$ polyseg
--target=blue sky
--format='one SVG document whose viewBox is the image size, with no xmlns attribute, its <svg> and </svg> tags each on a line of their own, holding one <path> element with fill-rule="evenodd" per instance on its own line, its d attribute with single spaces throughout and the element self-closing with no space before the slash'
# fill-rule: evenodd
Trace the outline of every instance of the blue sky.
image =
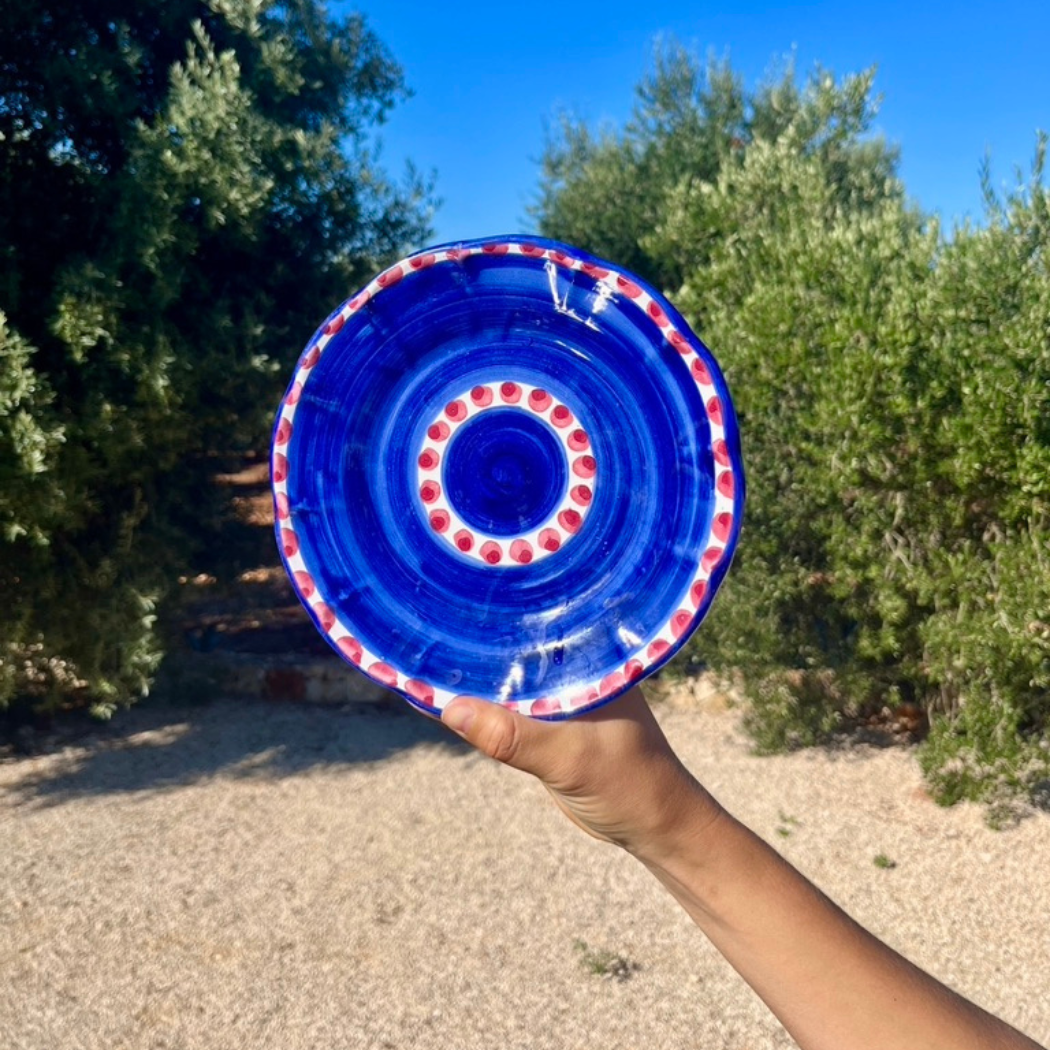
<svg viewBox="0 0 1050 1050">
<path fill-rule="evenodd" d="M 819 62 L 839 75 L 878 65 L 877 88 L 884 97 L 877 130 L 902 148 L 902 176 L 912 198 L 947 221 L 982 215 L 978 168 L 987 149 L 991 154 L 995 185 L 1012 184 L 1016 166 L 1028 170 L 1039 128 L 1050 130 L 1050 7 L 1048 1 L 854 4 L 821 2 L 803 4 L 667 2 L 652 0 L 559 3 L 457 0 L 361 0 L 331 5 L 332 11 L 361 10 L 402 66 L 414 96 L 395 110 L 381 132 L 383 164 L 393 174 L 401 173 L 406 157 L 437 176 L 437 193 L 444 201 L 434 220 L 437 241 L 532 229 L 527 210 L 536 190 L 546 129 L 566 110 L 590 122 L 622 124 L 632 109 L 635 85 L 648 68 L 656 37 L 670 33 L 700 54 L 727 55 L 750 87 L 778 60 L 793 54 L 801 74 Z"/>
</svg>

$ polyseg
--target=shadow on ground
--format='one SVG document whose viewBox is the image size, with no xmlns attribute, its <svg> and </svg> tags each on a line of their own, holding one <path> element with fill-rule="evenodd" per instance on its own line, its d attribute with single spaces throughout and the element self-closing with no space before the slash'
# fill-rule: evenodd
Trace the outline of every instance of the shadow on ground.
<svg viewBox="0 0 1050 1050">
<path fill-rule="evenodd" d="M 385 761 L 416 747 L 439 747 L 467 751 L 463 743 L 393 694 L 378 702 L 310 704 L 298 669 L 304 661 L 328 660 L 335 678 L 345 668 L 306 615 L 276 557 L 267 457 L 250 455 L 224 465 L 230 472 L 214 474 L 214 509 L 219 530 L 192 575 L 182 577 L 166 608 L 162 626 L 167 650 L 150 699 L 116 713 L 111 723 L 93 723 L 82 710 L 23 726 L 0 736 L 0 783 L 20 805 L 50 805 L 107 794 L 133 794 L 185 787 L 218 776 L 272 778 L 295 775 L 319 766 L 358 766 Z M 229 668 L 222 663 L 223 654 L 234 656 L 240 669 L 256 661 L 270 671 L 260 688 L 233 696 Z"/>
<path fill-rule="evenodd" d="M 21 804 L 52 805 L 84 797 L 157 791 L 182 787 L 217 777 L 271 778 L 295 775 L 318 766 L 359 766 L 391 759 L 400 753 L 420 746 L 466 751 L 466 747 L 440 725 L 411 709 L 404 701 L 392 696 L 389 704 L 336 707 L 243 700 L 217 700 L 206 704 L 146 703 L 118 715 L 107 725 L 41 742 L 48 757 L 9 757 L 0 768 L 0 775 Z"/>
</svg>

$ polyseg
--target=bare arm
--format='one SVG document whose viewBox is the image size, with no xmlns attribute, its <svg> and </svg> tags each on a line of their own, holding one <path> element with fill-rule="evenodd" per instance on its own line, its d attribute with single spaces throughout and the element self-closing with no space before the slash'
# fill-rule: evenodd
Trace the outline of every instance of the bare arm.
<svg viewBox="0 0 1050 1050">
<path fill-rule="evenodd" d="M 482 701 L 457 700 L 444 712 L 443 721 L 486 754 L 539 777 L 565 813 L 589 834 L 625 848 L 650 869 L 739 973 L 753 987 L 804 1050 L 1041 1050 L 1036 1043 L 934 980 L 856 923 L 764 842 L 724 810 L 686 770 L 671 749 L 638 689 L 614 703 L 582 718 L 555 724 L 532 721 Z"/>
</svg>

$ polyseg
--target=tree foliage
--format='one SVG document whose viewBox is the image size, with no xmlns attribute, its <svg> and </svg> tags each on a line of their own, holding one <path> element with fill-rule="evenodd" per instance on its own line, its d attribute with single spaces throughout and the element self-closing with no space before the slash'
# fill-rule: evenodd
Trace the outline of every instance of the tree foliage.
<svg viewBox="0 0 1050 1050">
<path fill-rule="evenodd" d="M 816 742 L 845 722 L 909 702 L 924 706 L 935 720 L 924 763 L 932 782 L 946 799 L 1033 785 L 1050 770 L 1050 374 L 1047 196 L 1041 145 L 1031 182 L 1003 203 L 991 199 L 986 224 L 942 235 L 936 223 L 910 206 L 897 173 L 897 154 L 871 132 L 877 109 L 871 72 L 839 79 L 820 69 L 800 85 L 790 69 L 749 93 L 726 63 L 699 64 L 675 46 L 660 53 L 653 74 L 642 84 L 635 116 L 622 131 L 596 134 L 569 120 L 548 148 L 537 212 L 541 230 L 636 269 L 667 292 L 719 355 L 740 413 L 750 500 L 738 558 L 714 613 L 694 642 L 705 661 L 741 673 L 751 698 L 750 726 L 761 749 Z"/>
<path fill-rule="evenodd" d="M 589 247 L 664 288 L 677 289 L 687 275 L 705 263 L 720 234 L 706 226 L 703 193 L 725 172 L 742 163 L 753 145 L 780 143 L 792 152 L 821 160 L 842 206 L 869 206 L 887 192 L 887 184 L 895 182 L 896 152 L 879 140 L 861 140 L 876 112 L 870 94 L 873 70 L 837 83 L 829 73 L 819 69 L 801 87 L 791 66 L 750 93 L 728 62 L 713 59 L 702 67 L 685 48 L 672 42 L 655 50 L 653 68 L 638 87 L 635 114 L 622 130 L 604 129 L 596 133 L 566 114 L 544 153 L 539 197 L 534 212 L 542 233 Z M 688 213 L 689 227 L 675 230 L 668 216 Z"/>
<path fill-rule="evenodd" d="M 4 485 L 0 498 L 0 638 L 0 703 L 16 695 L 38 701 L 74 690 L 103 708 L 144 688 L 157 659 L 153 607 L 167 580 L 207 543 L 212 516 L 204 474 L 210 456 L 263 445 L 280 383 L 308 331 L 355 285 L 428 232 L 429 188 L 413 171 L 395 185 L 377 168 L 372 130 L 405 92 L 400 69 L 360 16 L 331 20 L 317 0 L 175 0 L 162 4 L 0 0 L 0 310 L 0 447 Z"/>
</svg>

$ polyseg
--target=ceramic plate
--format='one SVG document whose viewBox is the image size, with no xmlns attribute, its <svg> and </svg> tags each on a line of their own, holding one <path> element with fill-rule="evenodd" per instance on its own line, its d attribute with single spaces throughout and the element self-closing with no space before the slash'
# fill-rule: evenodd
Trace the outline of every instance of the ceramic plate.
<svg viewBox="0 0 1050 1050">
<path fill-rule="evenodd" d="M 740 527 L 744 490 L 737 426 L 725 381 L 713 357 L 666 299 L 633 276 L 573 248 L 534 238 L 504 237 L 429 248 L 385 270 L 333 313 L 308 342 L 280 408 L 273 437 L 272 472 L 279 546 L 295 589 L 323 635 L 346 660 L 432 714 L 458 695 L 477 696 L 544 719 L 569 717 L 610 700 L 669 660 L 701 622 L 728 567 Z"/>
</svg>

